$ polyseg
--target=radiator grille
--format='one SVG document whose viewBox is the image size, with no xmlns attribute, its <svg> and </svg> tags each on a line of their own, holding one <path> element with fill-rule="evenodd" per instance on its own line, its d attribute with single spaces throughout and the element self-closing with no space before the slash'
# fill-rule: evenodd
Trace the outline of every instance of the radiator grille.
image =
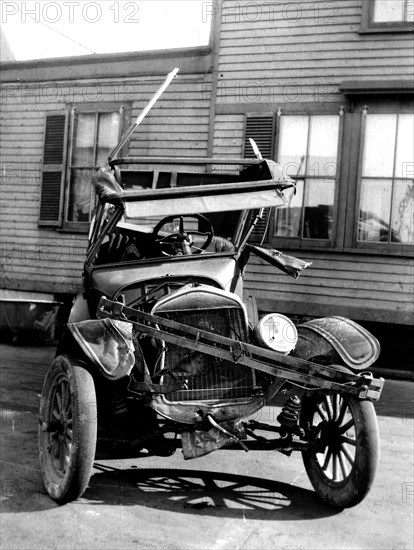
<svg viewBox="0 0 414 550">
<path fill-rule="evenodd" d="M 227 400 L 252 396 L 255 385 L 254 371 L 247 367 L 239 365 L 195 351 L 169 344 L 166 349 L 164 367 L 173 371 L 174 377 L 168 374 L 163 377 L 163 382 L 170 382 L 174 380 L 188 379 L 188 388 L 166 395 L 166 399 L 170 402 L 200 400 Z M 163 317 L 224 336 L 246 341 L 246 332 L 245 323 L 240 309 L 234 308 L 216 309 L 162 313 Z"/>
</svg>

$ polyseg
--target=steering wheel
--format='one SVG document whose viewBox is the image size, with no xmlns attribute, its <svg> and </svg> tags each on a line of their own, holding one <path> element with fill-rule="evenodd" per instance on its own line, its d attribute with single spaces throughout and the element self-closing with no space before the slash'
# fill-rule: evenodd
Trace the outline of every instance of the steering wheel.
<svg viewBox="0 0 414 550">
<path fill-rule="evenodd" d="M 211 222 L 204 216 L 200 214 L 178 216 L 176 215 L 168 216 L 159 221 L 154 228 L 152 233 L 155 243 L 160 245 L 167 244 L 178 244 L 183 255 L 188 255 L 193 253 L 192 249 L 194 249 L 195 253 L 200 253 L 210 245 L 214 236 L 214 231 Z M 184 218 L 192 218 L 204 222 L 207 226 L 207 231 L 203 232 L 196 230 L 191 230 L 187 233 L 184 228 Z M 179 218 L 179 231 L 176 233 L 171 233 L 163 237 L 159 237 L 159 232 L 164 225 L 171 222 Z M 189 235 L 198 235 L 205 236 L 206 240 L 201 247 L 196 247 Z M 162 250 L 163 255 L 172 256 L 174 254 L 170 254 Z"/>
</svg>

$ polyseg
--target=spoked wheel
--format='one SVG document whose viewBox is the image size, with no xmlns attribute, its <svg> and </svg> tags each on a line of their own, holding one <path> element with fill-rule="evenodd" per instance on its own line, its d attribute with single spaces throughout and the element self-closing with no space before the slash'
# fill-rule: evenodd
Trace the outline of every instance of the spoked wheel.
<svg viewBox="0 0 414 550">
<path fill-rule="evenodd" d="M 351 507 L 362 501 L 372 486 L 379 459 L 379 432 L 374 405 L 368 401 L 362 401 L 351 396 L 332 393 L 331 394 L 310 396 L 303 399 L 301 421 L 302 425 L 309 434 L 309 449 L 302 453 L 305 467 L 312 485 L 319 496 L 333 506 L 341 508 Z"/>
<path fill-rule="evenodd" d="M 56 502 L 63 503 L 79 498 L 88 486 L 95 454 L 97 431 L 97 413 L 95 387 L 91 374 L 78 363 L 65 356 L 58 356 L 53 361 L 46 375 L 41 396 L 39 426 L 39 459 L 44 484 L 47 492 Z"/>
</svg>

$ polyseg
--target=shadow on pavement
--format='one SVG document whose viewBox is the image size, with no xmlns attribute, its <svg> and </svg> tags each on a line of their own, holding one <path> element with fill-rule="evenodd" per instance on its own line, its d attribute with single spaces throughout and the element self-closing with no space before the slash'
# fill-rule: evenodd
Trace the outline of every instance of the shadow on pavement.
<svg viewBox="0 0 414 550">
<path fill-rule="evenodd" d="M 89 488 L 83 497 L 90 504 L 95 504 L 132 506 L 136 505 L 165 510 L 190 514 L 199 513 L 213 516 L 245 519 L 284 520 L 313 519 L 332 516 L 341 512 L 321 502 L 314 492 L 288 484 L 261 478 L 208 471 L 198 471 L 183 469 L 117 469 L 95 462 L 95 469 L 101 470 L 92 477 Z"/>
<path fill-rule="evenodd" d="M 217 517 L 270 520 L 309 520 L 333 516 L 341 512 L 323 503 L 314 492 L 286 483 L 248 476 L 208 471 L 197 471 L 182 469 L 118 469 L 95 462 L 95 469 L 100 471 L 91 478 L 89 487 L 80 502 L 84 506 L 103 505 L 136 506 L 194 515 L 199 514 Z M 8 481 L 2 483 L 0 513 L 3 514 L 47 511 L 59 507 L 45 492 L 38 472 L 33 472 L 32 476 L 10 476 Z"/>
<path fill-rule="evenodd" d="M 25 473 L 19 476 L 18 466 L 14 476 L 9 473 L 6 479 L 1 482 L 1 491 L 0 514 L 14 513 L 35 512 L 45 511 L 59 507 L 46 493 L 41 479 L 40 472 L 34 472 L 29 476 Z"/>
</svg>

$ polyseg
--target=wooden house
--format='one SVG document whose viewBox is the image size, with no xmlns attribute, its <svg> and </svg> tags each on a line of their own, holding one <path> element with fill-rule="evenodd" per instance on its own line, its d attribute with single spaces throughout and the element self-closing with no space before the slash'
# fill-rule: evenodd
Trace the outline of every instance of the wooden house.
<svg viewBox="0 0 414 550">
<path fill-rule="evenodd" d="M 218 20 L 220 42 L 214 75 L 212 101 L 215 109 L 214 156 L 253 154 L 245 138 L 254 137 L 265 156 L 270 156 L 285 166 L 287 173 L 297 179 L 297 194 L 287 208 L 270 213 L 265 243 L 313 261 L 313 265 L 296 282 L 278 274 L 258 260 L 251 266 L 247 276 L 247 284 L 256 294 L 261 309 L 313 316 L 339 314 L 360 320 L 412 325 L 414 317 L 414 166 L 413 162 L 414 6 L 412 2 L 392 2 L 347 0 L 339 2 L 320 2 L 224 3 Z"/>
<path fill-rule="evenodd" d="M 90 194 L 84 182 L 92 169 L 103 160 L 133 116 L 137 115 L 170 69 L 180 67 L 179 79 L 171 85 L 130 141 L 129 154 L 136 156 L 209 156 L 222 157 L 253 156 L 248 137 L 255 139 L 264 157 L 276 159 L 297 182 L 297 192 L 288 206 L 266 214 L 264 244 L 314 262 L 296 282 L 254 258 L 246 273 L 246 288 L 255 293 L 260 311 L 274 310 L 297 316 L 344 315 L 359 321 L 411 326 L 414 318 L 414 98 L 414 3 L 410 0 L 355 0 L 300 2 L 275 1 L 257 2 L 225 0 L 203 3 L 203 20 L 212 22 L 210 46 L 190 49 L 3 63 L 0 89 L 1 161 L 0 288 L 4 293 L 27 292 L 59 296 L 75 294 L 79 288 L 90 213 Z"/>
</svg>

